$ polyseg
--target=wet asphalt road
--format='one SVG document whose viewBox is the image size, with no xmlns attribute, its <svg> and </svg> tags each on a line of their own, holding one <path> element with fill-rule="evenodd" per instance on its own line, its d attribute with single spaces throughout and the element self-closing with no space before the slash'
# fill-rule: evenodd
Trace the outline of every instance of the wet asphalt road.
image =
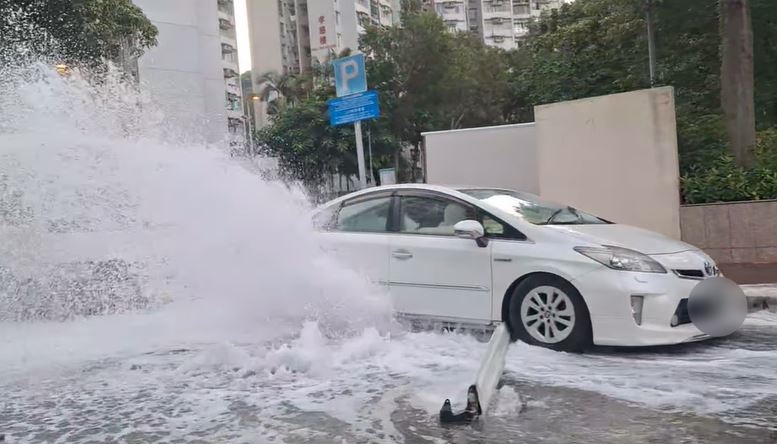
<svg viewBox="0 0 777 444">
<path fill-rule="evenodd" d="M 360 414 L 360 426 L 329 412 L 284 401 L 274 406 L 272 419 L 262 403 L 273 390 L 268 381 L 247 377 L 245 385 L 236 385 L 235 380 L 219 380 L 208 376 L 188 381 L 158 381 L 166 368 L 173 371 L 190 352 L 183 350 L 150 358 L 142 363 L 142 369 L 154 368 L 147 381 L 116 389 L 111 386 L 131 377 L 137 370 L 126 363 L 98 362 L 62 378 L 45 381 L 19 381 L 10 386 L 0 380 L 0 387 L 7 393 L 0 405 L 0 433 L 7 433 L 7 442 L 122 442 L 133 443 L 160 442 L 221 442 L 360 443 L 365 442 L 450 443 L 573 443 L 777 443 L 777 396 L 768 397 L 742 408 L 701 415 L 677 406 L 651 407 L 590 390 L 562 386 L 524 375 L 508 364 L 500 393 L 513 393 L 505 406 L 492 406 L 492 414 L 469 425 L 441 425 L 434 411 L 421 408 L 412 399 L 411 379 L 398 374 L 387 377 L 379 367 L 375 369 L 373 382 L 367 373 L 364 385 L 341 386 L 337 391 L 310 391 L 308 397 L 322 396 L 324 402 L 334 402 L 357 391 L 365 392 L 366 407 Z M 632 350 L 598 348 L 582 359 L 615 358 L 624 366 L 639 366 L 648 361 L 686 360 L 698 352 L 748 351 L 777 357 L 777 323 L 770 325 L 746 325 L 740 332 L 728 338 L 681 346 Z M 193 432 L 191 423 L 175 428 L 171 419 L 193 410 L 200 421 Z M 181 407 L 192 393 L 198 393 L 207 402 Z M 224 400 L 226 407 L 209 417 L 208 405 Z M 777 358 L 768 365 L 761 371 L 777 373 Z M 675 378 L 698 378 L 678 371 Z M 283 397 L 289 388 L 278 385 L 278 392 Z M 255 398 L 246 397 L 248 393 L 261 393 Z M 440 393 L 440 403 L 448 394 Z M 504 402 L 501 394 L 494 402 Z M 464 406 L 454 404 L 454 411 Z"/>
</svg>

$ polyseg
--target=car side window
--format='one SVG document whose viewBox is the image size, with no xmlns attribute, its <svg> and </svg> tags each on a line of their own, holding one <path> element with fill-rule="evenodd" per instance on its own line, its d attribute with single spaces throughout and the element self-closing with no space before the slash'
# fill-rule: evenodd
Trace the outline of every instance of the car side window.
<svg viewBox="0 0 777 444">
<path fill-rule="evenodd" d="M 432 196 L 402 196 L 400 200 L 400 220 L 399 229 L 400 233 L 454 236 L 454 224 L 463 220 L 474 219 L 475 213 L 472 208 L 456 201 Z"/>
<path fill-rule="evenodd" d="M 505 234 L 505 226 L 500 222 L 488 215 L 484 215 L 482 224 L 483 224 L 486 235 L 495 235 L 497 236 Z"/>
<path fill-rule="evenodd" d="M 487 237 L 498 239 L 521 240 L 526 240 L 526 236 L 513 227 L 506 223 L 487 213 L 483 212 L 481 215 L 481 222 Z"/>
<path fill-rule="evenodd" d="M 345 203 L 338 213 L 335 228 L 338 231 L 351 232 L 386 232 L 390 214 L 391 200 L 391 196 L 383 196 L 356 200 Z"/>
</svg>

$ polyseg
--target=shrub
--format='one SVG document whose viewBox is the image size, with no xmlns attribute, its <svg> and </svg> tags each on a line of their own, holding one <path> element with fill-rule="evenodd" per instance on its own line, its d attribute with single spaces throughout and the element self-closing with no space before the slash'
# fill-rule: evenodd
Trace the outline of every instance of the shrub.
<svg viewBox="0 0 777 444">
<path fill-rule="evenodd" d="M 754 168 L 748 170 L 737 166 L 731 154 L 718 152 L 717 156 L 692 165 L 681 179 L 682 194 L 684 202 L 691 204 L 750 200 L 777 199 L 777 128 L 759 132 L 756 150 L 757 163 Z"/>
</svg>

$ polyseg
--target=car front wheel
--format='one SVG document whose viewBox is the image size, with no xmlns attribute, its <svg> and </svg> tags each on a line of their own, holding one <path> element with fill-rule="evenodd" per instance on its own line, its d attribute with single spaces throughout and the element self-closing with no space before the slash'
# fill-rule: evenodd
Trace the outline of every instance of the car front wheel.
<svg viewBox="0 0 777 444">
<path fill-rule="evenodd" d="M 527 343 L 561 351 L 581 352 L 591 345 L 592 339 L 590 318 L 586 304 L 577 289 L 562 278 L 551 275 L 537 275 L 528 277 L 515 288 L 510 301 L 509 310 L 509 323 L 513 340 L 521 340 Z"/>
</svg>

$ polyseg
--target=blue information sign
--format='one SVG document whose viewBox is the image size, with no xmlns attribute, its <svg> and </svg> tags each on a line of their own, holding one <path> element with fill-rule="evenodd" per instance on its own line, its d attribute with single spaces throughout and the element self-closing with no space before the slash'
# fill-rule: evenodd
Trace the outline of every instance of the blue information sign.
<svg viewBox="0 0 777 444">
<path fill-rule="evenodd" d="M 335 126 L 375 118 L 380 115 L 377 92 L 373 90 L 333 99 L 328 102 L 328 106 L 331 126 Z"/>
</svg>

